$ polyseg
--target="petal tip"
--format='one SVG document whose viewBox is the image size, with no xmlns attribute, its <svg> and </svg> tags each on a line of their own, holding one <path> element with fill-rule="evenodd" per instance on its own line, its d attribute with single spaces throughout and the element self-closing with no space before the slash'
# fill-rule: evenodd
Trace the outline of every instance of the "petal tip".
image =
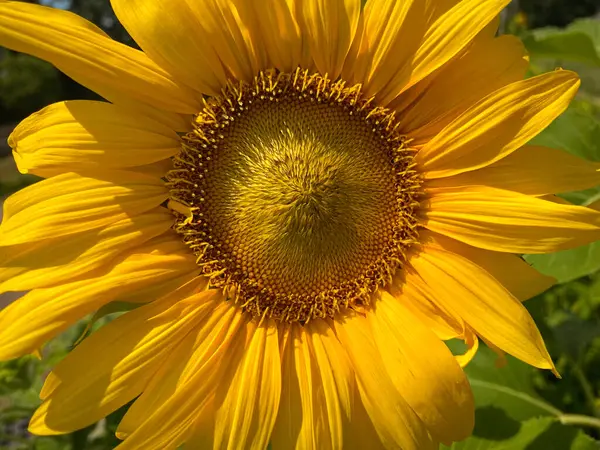
<svg viewBox="0 0 600 450">
<path fill-rule="evenodd" d="M 39 407 L 34 413 L 29 423 L 28 427 L 28 431 L 32 434 L 39 436 L 46 436 L 59 434 L 61 433 L 51 429 L 47 426 L 45 419 L 46 419 L 46 413 L 41 411 L 42 407 Z"/>
</svg>

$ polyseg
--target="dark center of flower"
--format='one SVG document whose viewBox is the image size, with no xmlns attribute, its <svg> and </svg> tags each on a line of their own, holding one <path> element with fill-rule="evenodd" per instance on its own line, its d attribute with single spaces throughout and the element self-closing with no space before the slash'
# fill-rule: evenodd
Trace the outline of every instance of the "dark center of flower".
<svg viewBox="0 0 600 450">
<path fill-rule="evenodd" d="M 402 260 L 407 247 L 416 240 L 416 197 L 420 191 L 419 179 L 413 168 L 413 152 L 406 148 L 406 138 L 399 133 L 392 114 L 362 98 L 359 86 L 347 88 L 343 82 L 333 82 L 319 75 L 309 75 L 299 69 L 293 73 L 262 72 L 252 84 L 228 85 L 221 98 L 212 98 L 195 120 L 195 129 L 185 137 L 182 151 L 168 176 L 173 200 L 189 208 L 190 214 L 177 213 L 176 229 L 198 257 L 198 262 L 215 287 L 222 288 L 246 310 L 257 316 L 304 322 L 316 317 L 331 317 L 343 307 L 358 308 L 368 304 L 371 294 L 389 281 Z"/>
</svg>

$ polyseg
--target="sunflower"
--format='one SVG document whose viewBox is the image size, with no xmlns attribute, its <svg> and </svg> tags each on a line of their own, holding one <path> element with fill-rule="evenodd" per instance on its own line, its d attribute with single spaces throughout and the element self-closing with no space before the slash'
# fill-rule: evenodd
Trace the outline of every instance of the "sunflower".
<svg viewBox="0 0 600 450">
<path fill-rule="evenodd" d="M 600 211 L 560 201 L 551 194 L 596 186 L 600 166 L 560 151 L 526 144 L 565 109 L 580 85 L 575 73 L 559 70 L 524 80 L 529 61 L 520 41 L 512 36 L 496 36 L 497 16 L 509 0 L 369 0 L 363 9 L 359 0 L 111 0 L 116 15 L 142 50 L 122 45 L 85 20 L 66 11 L 12 1 L 0 1 L 0 45 L 44 59 L 107 101 L 71 101 L 52 104 L 19 123 L 9 139 L 19 171 L 45 178 L 6 199 L 0 235 L 0 291 L 30 291 L 0 313 L 0 359 L 29 355 L 90 313 L 127 304 L 128 311 L 83 339 L 47 377 L 29 430 L 40 435 L 66 433 L 86 427 L 132 401 L 118 429 L 119 449 L 266 449 L 378 449 L 426 450 L 466 438 L 473 431 L 474 403 L 463 368 L 477 350 L 480 338 L 501 355 L 506 352 L 538 368 L 555 370 L 536 325 L 521 302 L 548 288 L 554 281 L 534 271 L 519 254 L 554 252 L 600 239 Z M 443 341 L 462 338 L 467 353 L 454 356 Z"/>
</svg>

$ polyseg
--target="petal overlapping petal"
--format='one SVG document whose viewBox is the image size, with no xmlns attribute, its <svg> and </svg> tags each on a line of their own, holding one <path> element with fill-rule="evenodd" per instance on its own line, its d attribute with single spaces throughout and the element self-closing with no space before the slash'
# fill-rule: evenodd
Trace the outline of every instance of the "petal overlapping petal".
<svg viewBox="0 0 600 450">
<path fill-rule="evenodd" d="M 293 448 L 319 448 L 330 449 L 343 448 L 344 444 L 343 437 L 344 427 L 352 413 L 354 383 L 352 369 L 343 349 L 329 324 L 321 320 L 311 322 L 305 327 L 291 327 L 282 340 L 282 371 L 283 375 L 281 401 L 278 415 L 271 442 L 275 450 Z"/>
<path fill-rule="evenodd" d="M 426 327 L 399 301 L 383 290 L 374 310 L 368 317 L 372 327 L 375 344 L 381 354 L 383 363 L 396 388 L 419 416 L 435 439 L 447 444 L 465 439 L 471 434 L 474 424 L 474 402 L 469 384 L 464 373 L 445 344 Z"/>
<path fill-rule="evenodd" d="M 445 177 L 484 167 L 510 154 L 535 136 L 565 110 L 577 91 L 580 83 L 577 75 L 569 71 L 560 70 L 513 83 L 490 94 L 458 117 L 431 140 L 422 146 L 416 156 L 416 160 L 426 179 Z"/>
<path fill-rule="evenodd" d="M 164 298 L 121 316 L 88 337 L 57 365 L 48 377 L 41 394 L 44 401 L 31 420 L 29 429 L 36 434 L 49 435 L 74 431 L 94 423 L 142 393 L 146 385 L 165 359 L 190 332 L 201 318 L 211 312 L 215 305 L 214 300 L 220 295 L 215 291 L 207 291 L 189 297 L 197 286 L 187 285 Z"/>
<path fill-rule="evenodd" d="M 175 4 L 167 0 L 158 0 L 150 2 L 139 0 L 110 0 L 118 18 L 141 48 L 159 65 L 184 83 L 190 88 L 202 93 L 212 95 L 218 94 L 230 76 L 240 80 L 249 80 L 255 75 L 258 65 L 258 60 L 247 23 L 249 18 L 245 12 L 247 7 L 238 1 L 214 0 L 180 0 Z"/>
<path fill-rule="evenodd" d="M 132 172 L 110 171 L 96 171 L 93 177 L 72 173 L 68 173 L 45 180 L 23 189 L 9 197 L 4 203 L 4 215 L 0 231 L 0 247 L 66 236 L 72 234 L 95 229 L 141 214 L 158 206 L 168 198 L 168 191 L 160 179 Z"/>
<path fill-rule="evenodd" d="M 379 438 L 372 421 L 359 398 L 358 388 L 354 387 L 354 397 L 358 399 L 354 404 L 350 426 L 345 428 L 344 448 L 351 450 L 362 450 L 367 448 L 371 450 L 388 450 Z"/>
<path fill-rule="evenodd" d="M 217 387 L 222 384 L 229 385 L 231 378 L 225 376 L 224 367 L 240 366 L 242 356 L 239 351 L 239 347 L 247 342 L 249 325 L 244 314 L 233 306 L 224 302 L 221 296 L 220 303 L 212 306 L 214 308 L 230 308 L 230 312 L 226 313 L 226 320 L 220 321 L 219 325 L 209 329 L 209 333 L 203 343 L 197 346 L 183 372 L 176 389 L 167 402 L 163 403 L 153 414 L 129 435 L 116 449 L 125 450 L 144 448 L 150 450 L 175 449 L 191 436 L 197 426 L 207 426 L 207 439 L 213 445 L 215 409 L 213 405 Z M 210 423 L 198 424 L 204 419 Z"/>
<path fill-rule="evenodd" d="M 413 5 L 413 0 L 398 2 L 390 0 L 373 0 L 366 3 L 362 16 L 362 22 L 354 42 L 355 51 L 350 60 L 346 61 L 343 74 L 344 78 L 353 82 L 357 82 L 370 80 L 375 72 L 390 53 L 394 53 L 398 60 L 405 61 L 409 58 L 411 52 L 414 52 L 418 44 L 418 39 L 408 41 L 399 36 L 405 29 L 410 28 L 413 35 L 418 36 L 419 26 L 423 27 L 423 19 L 419 17 L 419 22 L 412 25 L 411 21 L 407 21 L 407 17 Z M 404 40 L 405 46 L 399 45 Z M 387 79 L 391 76 L 387 74 Z"/>
<path fill-rule="evenodd" d="M 157 121 L 144 116 L 132 114 L 130 110 L 109 103 L 90 101 L 69 101 L 53 104 L 30 116 L 18 125 L 9 138 L 17 166 L 22 173 L 31 173 L 46 177 L 64 173 L 96 168 L 105 169 L 113 168 L 117 169 L 148 165 L 178 154 L 180 147 L 180 141 L 175 131 Z"/>
<path fill-rule="evenodd" d="M 246 342 L 242 342 L 239 365 L 234 357 L 224 376 L 231 382 L 219 384 L 214 398 L 216 406 L 214 448 L 231 448 L 237 446 L 254 450 L 261 450 L 267 448 L 277 415 L 281 392 L 281 378 L 278 330 L 274 322 L 267 320 L 258 326 L 252 323 L 248 324 L 248 336 Z"/>
<path fill-rule="evenodd" d="M 428 190 L 430 197 L 426 204 L 426 216 L 424 220 L 424 226 L 431 230 L 474 246 L 494 251 L 523 254 L 530 253 L 548 253 L 575 247 L 598 240 L 600 236 L 600 212 L 585 207 L 558 203 L 509 191 L 482 186 L 459 188 L 433 188 Z"/>
<path fill-rule="evenodd" d="M 379 350 L 376 346 L 368 319 L 354 314 L 335 322 L 335 330 L 342 345 L 346 350 L 356 374 L 357 384 L 362 402 L 384 446 L 390 448 L 401 448 L 407 450 L 432 450 L 438 448 L 439 443 L 432 438 L 424 423 L 398 390 L 385 365 Z"/>
<path fill-rule="evenodd" d="M 491 275 L 481 267 L 463 256 L 440 248 L 424 246 L 423 251 L 411 258 L 410 265 L 417 272 L 408 271 L 406 282 L 417 284 L 430 300 L 463 320 L 480 336 L 510 354 L 536 367 L 554 370 L 554 366 L 535 323 L 523 305 Z"/>
<path fill-rule="evenodd" d="M 357 59 L 355 76 L 357 81 L 364 82 L 367 94 L 374 95 L 382 105 L 387 105 L 400 94 L 432 73 L 456 56 L 496 17 L 508 2 L 507 0 L 475 0 L 432 2 L 395 2 L 388 0 L 373 0 L 365 9 L 365 30 L 362 37 L 362 44 Z"/>
<path fill-rule="evenodd" d="M 130 251 L 147 241 L 166 232 L 172 226 L 172 215 L 163 208 L 156 209 L 134 217 L 124 219 L 97 230 L 87 231 L 54 239 L 47 239 L 6 247 L 0 257 L 0 292 L 13 291 L 27 291 L 32 289 L 43 288 L 73 281 L 85 277 L 108 264 L 121 254 Z"/>
<path fill-rule="evenodd" d="M 477 39 L 461 56 L 452 60 L 414 87 L 419 89 L 416 99 L 410 90 L 395 99 L 390 106 L 399 112 L 399 121 L 404 132 L 417 142 L 426 142 L 431 139 L 461 113 L 491 93 L 509 84 L 523 79 L 529 63 L 525 57 L 525 49 L 520 40 L 513 36 L 504 35 L 498 38 Z M 420 83 L 427 84 L 421 88 Z"/>
<path fill-rule="evenodd" d="M 261 2 L 247 2 L 240 0 L 237 2 L 245 8 L 247 20 L 254 40 L 258 48 L 262 48 L 262 63 L 260 69 L 274 68 L 290 72 L 300 66 L 306 69 L 312 69 L 313 65 L 310 55 L 308 39 L 304 39 L 298 12 L 299 0 L 265 0 Z"/>
<path fill-rule="evenodd" d="M 463 256 L 489 273 L 513 295 L 521 301 L 525 301 L 544 292 L 556 283 L 556 279 L 542 274 L 532 267 L 519 256 L 507 253 L 497 252 L 481 249 L 433 232 L 427 231 L 421 233 L 421 238 L 429 246 L 446 250 Z"/>
<path fill-rule="evenodd" d="M 97 27 L 84 19 L 67 11 L 16 1 L 2 1 L 0 5 L 0 44 L 13 50 L 30 54 L 52 63 L 60 70 L 81 84 L 96 92 L 108 100 L 118 102 L 120 97 L 137 100 L 157 108 L 179 113 L 192 114 L 199 110 L 199 101 L 192 91 L 181 86 L 170 75 L 155 64 L 142 52 L 112 40 Z"/>
<path fill-rule="evenodd" d="M 431 188 L 438 187 L 457 187 L 482 185 L 537 196 L 588 189 L 600 184 L 600 163 L 588 161 L 561 150 L 538 146 L 526 145 L 496 162 L 480 169 L 448 177 L 431 180 L 427 185 Z"/>
<path fill-rule="evenodd" d="M 235 309 L 226 304 L 213 302 L 213 310 L 203 316 L 198 322 L 194 329 L 178 346 L 152 377 L 142 393 L 130 407 L 118 426 L 116 434 L 120 439 L 125 439 L 151 417 L 155 410 L 168 401 L 184 381 L 191 374 L 198 363 L 205 362 L 202 358 L 206 352 L 214 351 L 214 346 L 219 344 L 214 340 L 219 336 L 220 331 L 229 327 L 235 314 Z M 213 385 L 211 388 L 212 392 L 217 387 Z"/>
<path fill-rule="evenodd" d="M 153 240 L 139 247 L 121 259 L 109 270 L 92 272 L 89 277 L 81 280 L 41 289 L 35 289 L 0 312 L 0 359 L 5 360 L 29 354 L 82 318 L 110 302 L 116 300 L 120 297 L 150 284 L 160 284 L 196 270 L 193 255 L 168 252 L 174 246 L 169 242 L 157 242 Z"/>
<path fill-rule="evenodd" d="M 349 426 L 349 421 L 352 417 L 355 387 L 353 370 L 344 350 L 341 346 L 330 325 L 324 321 L 318 320 L 308 324 L 308 332 L 310 336 L 310 346 L 316 367 L 320 375 L 322 388 L 322 395 L 317 391 L 318 397 L 324 405 L 322 409 L 326 416 L 323 420 L 329 432 L 325 442 L 330 441 L 331 449 L 344 448 L 344 429 Z M 324 446 L 330 445 L 324 442 Z"/>
<path fill-rule="evenodd" d="M 361 10 L 361 0 L 299 0 L 301 11 L 300 18 L 302 28 L 305 32 L 303 39 L 307 41 L 317 70 L 323 74 L 328 74 L 331 79 L 336 79 L 340 74 L 347 56 L 349 52 L 358 27 Z"/>
<path fill-rule="evenodd" d="M 441 340 L 447 340 L 461 337 L 464 330 L 464 323 L 451 315 L 451 314 L 430 301 L 419 289 L 417 285 L 407 283 L 404 269 L 395 275 L 387 289 L 393 296 L 403 303 L 404 306 L 410 309 L 412 314 L 414 315 Z"/>
</svg>

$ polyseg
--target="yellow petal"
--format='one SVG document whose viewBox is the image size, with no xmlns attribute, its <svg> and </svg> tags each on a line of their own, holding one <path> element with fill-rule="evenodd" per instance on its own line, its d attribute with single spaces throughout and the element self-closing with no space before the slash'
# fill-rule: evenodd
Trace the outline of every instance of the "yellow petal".
<svg viewBox="0 0 600 450">
<path fill-rule="evenodd" d="M 117 449 L 122 450 L 158 450 L 179 448 L 193 432 L 199 419 L 214 420 L 214 414 L 206 415 L 207 409 L 211 412 L 216 388 L 223 384 L 229 385 L 232 378 L 228 378 L 224 367 L 227 363 L 239 365 L 245 346 L 248 326 L 246 316 L 238 309 L 224 302 L 221 296 L 220 301 L 222 306 L 212 306 L 218 308 L 227 307 L 226 320 L 220 321 L 216 327 L 207 328 L 208 334 L 202 345 L 198 345 L 180 377 L 175 390 L 167 401 L 151 412 L 150 417 L 131 433 Z"/>
<path fill-rule="evenodd" d="M 407 40 L 420 42 L 419 47 L 411 53 L 408 60 L 403 60 L 390 53 L 389 57 L 382 63 L 379 71 L 381 80 L 375 83 L 371 89 L 376 90 L 378 100 L 383 104 L 387 104 L 404 91 L 417 83 L 441 67 L 462 51 L 500 12 L 509 1 L 505 0 L 464 0 L 459 2 L 431 2 L 432 6 L 425 4 L 425 11 L 419 14 L 424 14 L 427 20 L 422 28 L 416 30 L 418 34 L 411 36 L 404 31 L 396 32 L 397 36 L 404 38 L 397 41 L 397 45 L 406 45 Z M 397 27 L 396 23 L 390 21 L 389 27 Z M 420 20 L 416 17 L 415 22 Z"/>
<path fill-rule="evenodd" d="M 65 283 L 89 276 L 90 272 L 104 266 L 120 254 L 125 253 L 154 237 L 166 232 L 172 224 L 172 216 L 163 207 L 135 217 L 125 219 L 94 231 L 88 231 L 56 239 L 48 239 L 3 248 L 3 253 L 0 257 L 0 292 L 13 291 L 25 291 Z"/>
<path fill-rule="evenodd" d="M 116 435 L 121 439 L 125 439 L 144 423 L 159 407 L 167 402 L 195 371 L 200 369 L 205 362 L 202 355 L 211 355 L 218 343 L 215 339 L 220 331 L 229 327 L 235 314 L 235 309 L 222 300 L 218 303 L 213 304 L 214 309 L 203 317 L 195 327 L 193 332 L 188 335 L 154 374 L 142 393 L 128 410 L 119 424 Z M 216 384 L 212 389 L 216 389 Z"/>
<path fill-rule="evenodd" d="M 466 353 L 455 355 L 455 359 L 461 367 L 466 366 L 476 354 L 478 347 L 478 337 L 467 324 L 460 318 L 429 300 L 427 292 L 420 288 L 420 282 L 415 283 L 414 280 L 419 278 L 410 267 L 406 267 L 393 278 L 392 282 L 388 288 L 389 292 L 414 314 L 416 318 L 435 334 L 441 340 L 462 339 L 467 347 Z M 407 279 L 412 281 L 407 283 Z"/>
<path fill-rule="evenodd" d="M 481 186 L 460 188 L 437 188 L 428 190 L 430 197 L 424 225 L 431 230 L 474 246 L 495 251 L 514 253 L 549 253 L 586 244 L 600 239 L 600 213 L 586 207 L 561 204 L 509 191 Z"/>
<path fill-rule="evenodd" d="M 179 448 L 188 449 L 213 449 L 214 439 L 214 427 L 211 427 L 209 418 L 214 418 L 215 413 L 214 402 L 214 395 L 209 395 L 205 401 L 203 398 L 203 404 L 202 409 L 198 412 L 196 422 L 191 430 L 185 437 L 185 444 Z"/>
<path fill-rule="evenodd" d="M 248 31 L 233 1 L 219 0 L 180 0 L 175 4 L 166 0 L 155 0 L 151 2 L 140 0 L 111 0 L 114 11 L 121 22 L 134 39 L 151 58 L 170 73 L 174 74 L 188 86 L 202 93 L 212 95 L 218 94 L 227 81 L 228 76 L 238 79 L 249 80 L 254 75 L 256 64 Z"/>
<path fill-rule="evenodd" d="M 417 39 L 410 40 L 402 39 L 403 33 L 408 34 L 408 27 L 412 32 L 416 31 L 422 22 L 415 23 L 410 21 L 406 23 L 405 20 L 413 4 L 413 0 L 400 1 L 390 0 L 369 0 L 366 4 L 363 13 L 363 22 L 355 38 L 356 54 L 354 60 L 344 66 L 344 79 L 354 82 L 367 82 L 372 76 L 376 78 L 365 86 L 374 85 L 367 93 L 372 96 L 391 75 L 387 72 L 383 81 L 379 81 L 376 77 L 382 77 L 380 68 L 384 61 L 390 60 L 391 54 L 399 62 L 406 62 L 409 57 L 415 50 L 418 43 Z M 422 12 L 420 5 L 417 12 Z M 404 40 L 404 45 L 400 44 Z"/>
<path fill-rule="evenodd" d="M 343 78 L 349 81 L 366 85 L 369 94 L 375 95 L 402 65 L 409 64 L 417 51 L 428 28 L 440 17 L 458 2 L 457 0 L 431 0 L 417 1 L 409 0 L 401 2 L 390 0 L 371 0 L 366 5 L 360 18 L 357 33 L 343 71 Z M 382 71 L 387 68 L 386 72 Z"/>
<path fill-rule="evenodd" d="M 529 195 L 542 195 L 588 189 L 600 185 L 600 164 L 585 160 L 564 151 L 545 147 L 526 145 L 500 160 L 488 166 L 474 171 L 462 173 L 454 176 L 432 180 L 427 186 L 432 187 L 471 186 L 481 185 L 514 191 Z"/>
<path fill-rule="evenodd" d="M 367 319 L 355 314 L 336 320 L 335 325 L 336 332 L 343 346 L 348 353 L 356 374 L 358 388 L 362 402 L 380 439 L 387 448 L 401 448 L 405 450 L 432 450 L 438 448 L 438 443 L 433 441 L 425 425 L 396 388 L 387 371 L 379 351 L 375 344 L 373 334 Z"/>
<path fill-rule="evenodd" d="M 457 95 L 469 97 L 475 94 L 464 88 L 465 72 L 461 70 L 456 70 L 457 64 L 463 65 L 476 56 L 475 49 L 480 49 L 493 43 L 495 34 L 500 22 L 500 16 L 496 16 L 496 18 L 480 31 L 470 44 L 465 47 L 458 55 L 411 87 L 404 91 L 389 103 L 388 108 L 392 109 L 404 116 L 414 108 L 418 108 L 422 96 L 426 95 L 428 89 L 435 88 L 434 84 L 445 85 L 445 80 L 452 77 L 452 72 L 460 72 L 459 79 L 463 83 L 450 91 L 444 89 L 443 96 L 438 98 L 439 102 L 445 103 Z M 425 16 L 430 18 L 428 23 L 432 23 L 457 3 L 453 0 L 437 1 L 425 0 L 425 6 L 429 5 Z M 502 59 L 500 57 L 494 66 L 496 76 L 502 68 Z M 421 120 L 425 123 L 431 123 L 434 117 L 418 118 L 413 116 L 413 120 Z M 403 126 L 408 125 L 403 117 L 401 121 Z M 480 66 L 476 64 L 472 69 L 479 70 Z M 518 78 L 511 81 L 516 81 L 523 78 L 523 74 Z M 494 90 L 494 88 L 486 91 L 486 94 Z M 489 84 L 494 84 L 493 80 L 489 80 Z M 457 87 L 461 93 L 455 93 Z M 481 96 L 477 96 L 476 101 L 480 100 Z M 412 125 L 411 130 L 416 126 Z"/>
<path fill-rule="evenodd" d="M 474 423 L 474 403 L 471 389 L 464 373 L 445 344 L 429 330 L 398 300 L 382 290 L 380 298 L 375 305 L 375 310 L 367 315 L 371 324 L 376 345 L 380 352 L 385 368 L 397 389 L 425 424 L 434 438 L 447 444 L 465 439 L 471 434 Z"/>
<path fill-rule="evenodd" d="M 407 279 L 408 283 L 419 283 L 422 290 L 427 293 L 430 300 L 463 319 L 476 333 L 508 353 L 536 367 L 550 369 L 554 368 L 538 329 L 524 306 L 485 270 L 461 255 L 426 245 L 422 252 L 410 258 L 410 264 L 420 276 Z"/>
<path fill-rule="evenodd" d="M 331 325 L 322 320 L 315 320 L 306 325 L 307 331 L 310 337 L 311 348 L 316 368 L 320 374 L 322 389 L 317 394 L 318 398 L 325 406 L 321 409 L 327 416 L 323 419 L 327 421 L 332 450 L 344 448 L 343 434 L 352 416 L 352 410 L 354 403 L 354 373 L 345 352 L 334 333 Z M 327 445 L 324 441 L 321 446 L 326 447 Z"/>
<path fill-rule="evenodd" d="M 456 240 L 431 232 L 422 232 L 420 238 L 432 247 L 444 249 L 450 252 L 462 255 L 485 270 L 507 289 L 514 296 L 520 300 L 524 301 L 547 290 L 557 282 L 554 278 L 541 274 L 519 256 L 506 253 L 495 252 L 474 247 Z"/>
<path fill-rule="evenodd" d="M 415 158 L 427 179 L 450 176 L 484 167 L 503 158 L 523 145 L 547 126 L 564 111 L 577 91 L 580 83 L 576 74 L 569 71 L 560 70 L 520 81 L 499 89 L 492 93 L 463 113 L 420 149 Z"/>
<path fill-rule="evenodd" d="M 251 335 L 243 349 L 244 354 L 239 364 L 234 364 L 226 371 L 231 374 L 230 382 L 221 384 L 217 389 L 216 401 L 223 400 L 217 410 L 215 420 L 215 439 L 214 448 L 245 448 L 255 450 L 262 450 L 267 447 L 275 422 L 279 405 L 281 390 L 281 376 L 278 332 L 274 322 L 266 321 L 257 327 L 249 326 Z"/>
<path fill-rule="evenodd" d="M 0 5 L 0 45 L 16 51 L 26 53 L 50 62 L 63 72 L 84 86 L 96 92 L 110 101 L 114 101 L 121 97 L 127 97 L 169 111 L 190 114 L 198 112 L 200 103 L 193 92 L 183 88 L 167 73 L 161 69 L 141 52 L 111 39 L 94 25 L 82 18 L 67 11 L 16 1 L 2 1 Z"/>
<path fill-rule="evenodd" d="M 500 14 L 495 16 L 494 19 L 479 33 L 478 38 L 494 38 L 498 33 L 499 28 L 501 24 L 502 18 L 502 14 Z"/>
<path fill-rule="evenodd" d="M 124 440 L 139 427 L 162 405 L 167 402 L 176 390 L 183 371 L 194 353 L 194 345 L 196 340 L 195 333 L 190 333 L 168 354 L 163 362 L 144 387 L 141 394 L 128 409 L 114 434 L 119 440 Z M 206 323 L 206 316 L 201 319 Z M 198 326 L 203 328 L 202 321 Z"/>
<path fill-rule="evenodd" d="M 378 436 L 373 424 L 360 399 L 358 399 L 353 409 L 351 424 L 345 428 L 344 449 L 353 450 L 386 450 L 391 447 L 385 447 Z M 356 387 L 355 390 L 356 392 L 355 397 L 360 397 Z"/>
<path fill-rule="evenodd" d="M 190 266 L 188 272 L 176 278 L 173 278 L 162 283 L 154 284 L 149 284 L 134 291 L 123 294 L 118 297 L 117 301 L 125 303 L 146 303 L 154 301 L 172 292 L 181 286 L 186 284 L 195 280 L 198 285 L 206 285 L 206 278 L 198 274 L 198 266 L 195 267 Z"/>
<path fill-rule="evenodd" d="M 40 174 L 38 170 L 43 170 L 43 175 L 47 176 L 84 169 L 103 168 L 125 168 L 150 164 L 166 159 L 178 153 L 180 146 L 179 138 L 173 130 L 149 118 L 139 115 L 135 115 L 126 109 L 105 102 L 85 101 L 70 101 L 53 104 L 30 116 L 18 125 L 9 138 L 17 166 L 22 173 Z"/>
<path fill-rule="evenodd" d="M 296 366 L 296 347 L 307 343 L 301 340 L 307 338 L 293 325 L 282 333 L 281 344 L 281 361 L 282 381 L 279 410 L 271 438 L 271 444 L 274 450 L 283 450 L 299 448 L 299 442 L 306 443 L 306 435 L 313 432 L 313 428 L 307 425 L 308 420 L 312 426 L 312 418 L 304 415 L 312 415 L 312 407 L 304 412 L 306 401 L 302 398 L 313 393 L 301 390 L 301 382 Z M 303 386 L 311 380 L 304 379 Z M 300 437 L 304 438 L 301 442 Z"/>
<path fill-rule="evenodd" d="M 348 379 L 353 376 L 348 361 L 344 359 L 344 352 L 331 329 L 324 321 L 311 322 L 311 329 L 294 325 L 291 329 L 283 350 L 282 369 L 283 373 L 281 402 L 276 424 L 271 440 L 274 450 L 294 449 L 307 449 L 311 448 L 329 450 L 343 448 L 343 420 L 339 392 L 344 400 L 349 401 L 351 386 Z M 321 340 L 317 335 L 321 331 L 325 332 L 326 338 Z M 329 361 L 330 356 L 336 369 L 335 373 Z M 329 353 L 335 349 L 341 353 L 334 355 Z"/>
<path fill-rule="evenodd" d="M 260 69 L 275 68 L 284 71 L 291 72 L 299 66 L 305 69 L 311 69 L 308 57 L 309 43 L 303 39 L 298 17 L 298 5 L 300 0 L 264 0 L 260 2 L 248 2 L 244 0 L 236 0 L 236 5 L 243 12 L 243 16 L 249 27 L 255 46 L 263 49 L 264 53 Z"/>
<path fill-rule="evenodd" d="M 141 114 L 169 128 L 178 132 L 187 133 L 193 129 L 193 114 L 180 114 L 160 109 L 144 103 L 122 96 L 118 96 L 110 102 L 128 110 L 133 114 Z"/>
<path fill-rule="evenodd" d="M 158 162 L 146 165 L 133 167 L 127 170 L 157 178 L 163 178 L 169 171 L 173 169 L 173 162 L 171 158 L 159 161 Z"/>
<path fill-rule="evenodd" d="M 358 25 L 361 9 L 361 0 L 299 0 L 303 12 L 300 16 L 304 37 L 308 42 L 316 67 L 321 74 L 328 74 L 331 79 L 336 79 L 340 74 L 354 38 Z"/>
<path fill-rule="evenodd" d="M 460 337 L 463 333 L 464 325 L 458 321 L 450 314 L 428 300 L 426 296 L 419 290 L 417 285 L 406 282 L 406 271 L 402 270 L 397 273 L 388 287 L 389 292 L 406 306 L 428 328 L 434 332 L 439 339 L 446 340 Z"/>
<path fill-rule="evenodd" d="M 309 346 L 309 337 L 305 333 L 299 332 L 300 339 L 295 340 L 293 344 L 293 349 L 298 386 L 300 393 L 300 397 L 302 416 L 302 424 L 296 445 L 296 448 L 303 449 L 323 448 L 330 450 L 328 435 L 329 435 L 328 424 L 324 419 L 326 414 L 322 400 L 318 395 L 318 391 L 323 389 L 320 382 L 316 369 L 315 364 L 311 356 Z"/>
<path fill-rule="evenodd" d="M 44 401 L 31 420 L 29 429 L 33 434 L 48 435 L 72 432 L 94 423 L 101 419 L 140 394 L 167 357 L 203 317 L 211 312 L 219 295 L 218 291 L 208 291 L 183 299 L 191 294 L 191 288 L 187 286 L 165 298 L 120 316 L 87 338 L 56 366 L 46 381 L 42 394 Z"/>
<path fill-rule="evenodd" d="M 153 251 L 156 246 L 150 243 L 146 243 L 124 258 L 107 273 L 101 270 L 91 273 L 89 278 L 74 282 L 43 289 L 35 289 L 0 312 L 0 359 L 6 360 L 30 353 L 88 314 L 123 295 L 151 284 L 159 284 L 189 272 L 194 263 L 194 258 L 187 255 L 174 254 L 162 255 L 148 252 Z"/>
<path fill-rule="evenodd" d="M 400 112 L 399 120 L 403 131 L 417 142 L 426 142 L 432 138 L 461 113 L 492 92 L 509 84 L 523 79 L 529 63 L 524 59 L 525 49 L 520 40 L 514 36 L 505 35 L 495 39 L 479 39 L 461 56 L 451 61 L 425 80 L 430 82 L 419 97 L 409 102 L 403 98 L 408 91 L 393 101 L 391 106 Z"/>
<path fill-rule="evenodd" d="M 479 340 L 477 336 L 470 327 L 465 327 L 465 331 L 464 335 L 462 339 L 467 347 L 465 353 L 461 354 L 456 354 L 455 358 L 458 364 L 463 368 L 469 364 L 476 354 L 478 350 L 479 344 Z"/>
<path fill-rule="evenodd" d="M 23 189 L 9 197 L 4 203 L 4 215 L 0 232 L 0 246 L 14 245 L 45 239 L 55 238 L 102 227 L 142 213 L 158 206 L 168 197 L 168 191 L 161 180 L 131 172 L 98 172 L 92 177 L 69 173 L 45 180 Z"/>
</svg>

